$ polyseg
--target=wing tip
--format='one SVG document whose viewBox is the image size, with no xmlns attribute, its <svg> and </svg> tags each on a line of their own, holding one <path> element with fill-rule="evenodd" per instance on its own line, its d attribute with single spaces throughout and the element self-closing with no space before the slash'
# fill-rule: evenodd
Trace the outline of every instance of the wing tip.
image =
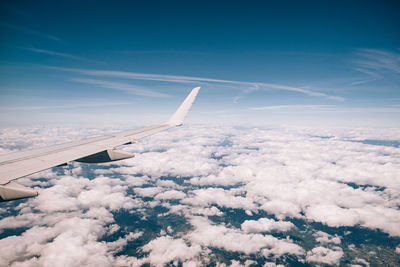
<svg viewBox="0 0 400 267">
<path fill-rule="evenodd" d="M 170 119 L 168 122 L 168 124 L 176 126 L 181 126 L 187 114 L 196 98 L 201 87 L 200 86 L 192 89 L 191 91 L 174 114 Z"/>
</svg>

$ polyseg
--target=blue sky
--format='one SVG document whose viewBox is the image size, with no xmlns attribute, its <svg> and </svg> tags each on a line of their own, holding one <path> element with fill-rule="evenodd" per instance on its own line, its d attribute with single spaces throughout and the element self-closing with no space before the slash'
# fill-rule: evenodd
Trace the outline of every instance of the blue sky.
<svg viewBox="0 0 400 267">
<path fill-rule="evenodd" d="M 90 126 L 100 124 L 151 124 L 167 119 L 191 88 L 202 85 L 202 90 L 189 118 L 190 122 L 200 122 L 269 125 L 277 124 L 296 125 L 387 126 L 400 127 L 400 22 L 398 18 L 400 6 L 392 1 L 146 1 L 118 1 L 113 4 L 100 1 L 69 1 L 64 3 L 57 1 L 2 1 L 0 21 L 0 75 L 1 115 L 0 122 L 2 127 L 31 125 L 66 124 L 82 124 Z"/>
</svg>

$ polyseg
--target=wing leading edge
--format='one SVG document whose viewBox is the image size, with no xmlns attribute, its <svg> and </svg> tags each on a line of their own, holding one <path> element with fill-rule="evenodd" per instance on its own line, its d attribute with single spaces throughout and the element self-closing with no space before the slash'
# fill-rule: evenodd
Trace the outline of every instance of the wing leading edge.
<svg viewBox="0 0 400 267">
<path fill-rule="evenodd" d="M 177 126 L 181 126 L 201 87 L 195 87 L 189 94 L 174 114 L 166 123 L 162 124 L 138 129 L 126 131 L 104 136 L 85 139 L 80 141 L 51 146 L 43 148 L 2 155 L 0 155 L 0 200 L 5 201 L 28 197 L 37 196 L 37 192 L 33 189 L 27 188 L 11 181 L 52 167 L 63 165 L 71 161 L 94 163 L 108 162 L 133 157 L 133 154 L 116 149 L 117 146 L 134 143 L 137 140 Z"/>
</svg>

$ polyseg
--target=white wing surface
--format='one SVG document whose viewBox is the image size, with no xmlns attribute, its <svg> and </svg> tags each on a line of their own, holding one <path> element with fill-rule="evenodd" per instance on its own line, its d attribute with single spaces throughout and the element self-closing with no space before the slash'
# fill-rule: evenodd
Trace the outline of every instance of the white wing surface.
<svg viewBox="0 0 400 267">
<path fill-rule="evenodd" d="M 36 196 L 37 192 L 32 189 L 24 187 L 11 181 L 49 168 L 69 163 L 71 161 L 94 163 L 108 162 L 133 157 L 134 155 L 127 152 L 116 149 L 116 147 L 125 144 L 133 143 L 139 139 L 171 128 L 182 125 L 183 121 L 187 114 L 199 91 L 200 87 L 195 87 L 167 123 L 134 130 L 126 131 L 104 136 L 85 139 L 80 141 L 72 142 L 36 149 L 1 155 L 0 156 L 0 200 L 5 201 L 28 197 Z"/>
</svg>

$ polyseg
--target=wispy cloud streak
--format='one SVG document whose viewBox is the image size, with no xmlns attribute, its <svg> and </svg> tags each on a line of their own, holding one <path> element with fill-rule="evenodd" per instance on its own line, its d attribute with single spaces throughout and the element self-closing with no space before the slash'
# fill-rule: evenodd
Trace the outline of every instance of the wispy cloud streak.
<svg viewBox="0 0 400 267">
<path fill-rule="evenodd" d="M 357 60 L 355 62 L 357 66 L 356 70 L 363 73 L 373 77 L 376 77 L 383 73 L 400 74 L 400 53 L 390 52 L 382 50 L 372 49 L 360 49 L 358 55 L 360 58 Z"/>
<path fill-rule="evenodd" d="M 48 50 L 35 48 L 27 47 L 22 48 L 22 49 L 33 52 L 37 53 L 44 54 L 61 57 L 75 60 L 85 62 L 95 63 L 99 63 L 104 64 L 104 62 L 95 61 L 93 60 L 82 57 L 77 56 L 70 54 L 59 52 Z"/>
<path fill-rule="evenodd" d="M 0 24 L 8 28 L 22 32 L 26 33 L 43 38 L 58 42 L 62 43 L 62 40 L 59 38 L 55 36 L 48 34 L 32 30 L 28 28 L 5 23 Z"/>
<path fill-rule="evenodd" d="M 274 106 L 269 106 L 249 107 L 248 110 L 261 111 L 275 111 L 273 110 L 280 111 L 308 111 L 315 110 L 328 112 L 343 113 L 400 113 L 400 108 L 395 105 L 391 105 L 379 107 L 341 107 L 334 105 L 276 105 Z"/>
<path fill-rule="evenodd" d="M 333 107 L 335 106 L 331 105 L 276 105 L 274 106 L 269 106 L 251 107 L 248 109 L 253 110 L 286 110 L 299 109 L 308 110 L 317 109 L 321 109 Z"/>
<path fill-rule="evenodd" d="M 23 111 L 28 110 L 34 111 L 35 110 L 59 109 L 80 108 L 100 107 L 111 106 L 115 106 L 131 104 L 133 103 L 123 102 L 111 102 L 99 101 L 95 102 L 91 101 L 86 101 L 88 102 L 75 102 L 56 105 L 47 105 L 25 106 L 4 106 L 0 107 L 0 110 L 6 111 L 9 110 L 14 110 L 18 111 L 19 110 Z"/>
<path fill-rule="evenodd" d="M 130 85 L 130 84 L 116 82 L 100 80 L 95 79 L 79 78 L 73 78 L 72 81 L 80 83 L 88 84 L 97 86 L 108 89 L 112 89 L 121 91 L 136 95 L 152 97 L 157 97 L 161 98 L 170 97 L 170 95 L 153 91 L 143 87 Z"/>
<path fill-rule="evenodd" d="M 97 76 L 128 79 L 156 81 L 189 84 L 200 84 L 198 83 L 229 85 L 239 86 L 240 89 L 245 92 L 264 89 L 270 90 L 272 89 L 277 90 L 290 91 L 305 94 L 310 96 L 321 97 L 338 101 L 344 101 L 345 98 L 336 96 L 332 96 L 324 93 L 314 91 L 301 88 L 269 83 L 255 82 L 246 82 L 231 80 L 218 79 L 197 77 L 174 75 L 147 74 L 141 73 L 105 70 L 76 69 L 72 68 L 67 68 L 51 67 L 49 68 L 90 76 Z"/>
</svg>

